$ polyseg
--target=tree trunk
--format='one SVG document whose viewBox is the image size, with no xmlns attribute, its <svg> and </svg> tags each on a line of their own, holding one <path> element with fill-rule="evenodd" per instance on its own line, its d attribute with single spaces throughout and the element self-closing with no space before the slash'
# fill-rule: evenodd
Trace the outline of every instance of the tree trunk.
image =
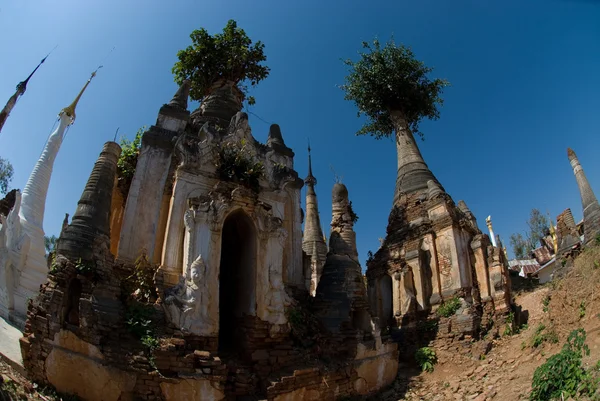
<svg viewBox="0 0 600 401">
<path fill-rule="evenodd" d="M 427 189 L 427 182 L 431 180 L 438 182 L 437 180 L 424 161 L 413 135 L 409 128 L 408 123 L 402 112 L 393 109 L 390 113 L 393 124 L 394 125 L 398 164 L 397 177 L 394 199 L 396 205 L 402 195 L 418 191 L 422 191 Z"/>
<path fill-rule="evenodd" d="M 194 125 L 199 129 L 206 121 L 211 121 L 217 123 L 222 126 L 227 127 L 232 117 L 242 109 L 243 94 L 233 81 L 229 81 L 219 80 L 213 84 L 209 93 L 202 102 L 199 108 L 191 114 L 191 118 Z"/>
</svg>

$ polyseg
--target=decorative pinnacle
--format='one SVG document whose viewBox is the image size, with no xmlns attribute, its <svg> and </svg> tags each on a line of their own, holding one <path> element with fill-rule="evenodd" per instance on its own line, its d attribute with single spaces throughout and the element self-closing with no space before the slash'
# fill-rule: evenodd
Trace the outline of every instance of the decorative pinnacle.
<svg viewBox="0 0 600 401">
<path fill-rule="evenodd" d="M 76 118 L 75 109 L 82 95 L 90 83 L 91 81 L 96 75 L 97 70 L 93 72 L 92 72 L 91 76 L 80 91 L 79 93 L 73 102 L 68 106 L 64 108 L 61 112 L 61 114 L 64 113 L 71 118 L 71 123 L 69 124 L 73 124 Z"/>
<path fill-rule="evenodd" d="M 311 152 L 310 141 L 308 141 L 308 175 L 306 179 L 305 178 L 305 183 L 312 186 L 316 185 L 317 181 L 315 177 L 313 176 L 312 169 Z"/>
<path fill-rule="evenodd" d="M 574 151 L 570 148 L 568 148 L 567 151 L 568 157 L 570 161 L 575 160 L 577 160 L 577 157 Z"/>
<path fill-rule="evenodd" d="M 56 46 L 53 50 L 44 57 L 26 79 L 18 84 L 16 89 L 19 91 L 25 92 L 27 84 L 34 74 L 39 68 L 46 60 L 50 54 L 55 50 Z"/>
</svg>

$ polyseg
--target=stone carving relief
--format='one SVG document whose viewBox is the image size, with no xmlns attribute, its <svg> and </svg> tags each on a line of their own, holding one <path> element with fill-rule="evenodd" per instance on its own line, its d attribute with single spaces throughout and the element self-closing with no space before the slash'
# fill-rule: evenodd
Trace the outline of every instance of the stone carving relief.
<svg viewBox="0 0 600 401">
<path fill-rule="evenodd" d="M 449 289 L 453 287 L 452 268 L 453 264 L 452 257 L 452 253 L 449 245 L 447 242 L 447 237 L 444 236 L 443 238 L 440 238 L 440 245 L 438 249 L 437 257 L 442 284 L 442 289 Z"/>
<path fill-rule="evenodd" d="M 184 333 L 193 333 L 199 335 L 207 335 L 212 332 L 212 328 L 215 323 L 209 315 L 208 310 L 210 299 L 208 299 L 208 291 L 205 278 L 207 270 L 207 266 L 200 254 L 191 265 L 190 269 L 189 280 L 182 276 L 178 285 L 166 291 L 166 295 L 164 305 L 166 315 L 169 321 Z"/>
</svg>

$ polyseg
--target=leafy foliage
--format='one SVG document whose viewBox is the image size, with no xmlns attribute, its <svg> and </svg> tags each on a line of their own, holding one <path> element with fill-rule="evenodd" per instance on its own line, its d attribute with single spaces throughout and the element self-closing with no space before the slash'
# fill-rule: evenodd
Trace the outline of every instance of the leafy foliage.
<svg viewBox="0 0 600 401">
<path fill-rule="evenodd" d="M 352 221 L 355 225 L 359 218 L 358 216 L 353 209 L 352 202 L 353 201 L 349 201 L 348 206 L 348 211 L 352 220 Z"/>
<path fill-rule="evenodd" d="M 52 235 L 53 236 L 44 236 L 44 242 L 46 253 L 49 254 L 53 252 L 55 250 L 58 238 L 56 236 Z"/>
<path fill-rule="evenodd" d="M 428 372 L 433 372 L 435 364 L 437 364 L 437 357 L 434 349 L 429 347 L 423 347 L 418 349 L 415 354 L 415 358 L 422 370 Z"/>
<path fill-rule="evenodd" d="M 359 135 L 370 134 L 378 138 L 391 136 L 395 128 L 391 115 L 392 111 L 400 112 L 408 123 L 411 130 L 416 134 L 423 135 L 419 130 L 419 124 L 423 118 L 438 119 L 439 113 L 438 106 L 444 102 L 441 96 L 444 87 L 450 85 L 446 80 L 438 79 L 431 80 L 428 76 L 433 69 L 416 59 L 411 49 L 401 45 L 397 45 L 392 39 L 382 47 L 380 42 L 376 39 L 370 44 L 363 41 L 362 46 L 365 51 L 361 53 L 358 61 L 347 60 L 343 62 L 351 69 L 344 83 L 341 87 L 345 92 L 345 99 L 354 101 L 358 108 L 358 116 L 365 115 L 370 119 L 357 133 Z"/>
<path fill-rule="evenodd" d="M 232 142 L 223 144 L 219 148 L 219 155 L 217 163 L 217 173 L 222 180 L 236 182 L 258 192 L 260 188 L 259 181 L 264 173 L 264 166 L 262 162 L 255 160 L 246 147 L 246 141 L 242 140 L 241 145 Z"/>
<path fill-rule="evenodd" d="M 158 295 L 156 289 L 154 279 L 154 275 L 157 269 L 149 260 L 145 252 L 144 252 L 135 260 L 133 271 L 124 281 L 125 291 L 127 295 L 132 297 L 135 301 L 147 303 L 152 303 L 156 301 Z"/>
<path fill-rule="evenodd" d="M 513 249 L 516 259 L 525 259 L 529 257 L 529 253 L 540 245 L 540 240 L 546 236 L 549 232 L 550 223 L 547 217 L 540 212 L 539 209 L 533 208 L 530 213 L 530 217 L 527 223 L 529 231 L 525 233 L 525 237 L 520 233 L 515 233 L 510 236 L 510 243 Z"/>
<path fill-rule="evenodd" d="M 204 27 L 191 33 L 192 45 L 177 53 L 178 60 L 172 70 L 176 81 L 180 86 L 185 79 L 190 79 L 191 83 L 190 95 L 191 99 L 201 101 L 209 94 L 213 84 L 220 80 L 233 81 L 245 96 L 247 92 L 247 84 L 254 86 L 267 77 L 271 69 L 260 63 L 265 62 L 264 45 L 260 40 L 253 44 L 243 29 L 238 27 L 236 21 L 229 20 L 222 32 L 211 36 Z M 254 99 L 249 97 L 249 104 L 254 104 Z"/>
<path fill-rule="evenodd" d="M 140 151 L 143 132 L 147 129 L 144 125 L 137 131 L 133 140 L 129 140 L 124 136 L 121 138 L 120 143 L 122 150 L 121 154 L 117 162 L 117 173 L 119 185 L 125 196 L 128 191 L 136 169 L 138 157 Z"/>
<path fill-rule="evenodd" d="M 290 335 L 296 344 L 304 348 L 309 348 L 314 346 L 320 339 L 320 323 L 316 316 L 307 308 L 303 307 L 300 305 L 296 305 L 293 307 L 287 308 L 286 311 L 287 318 L 291 329 Z"/>
<path fill-rule="evenodd" d="M 151 339 L 156 338 L 155 333 L 154 335 L 155 327 L 152 319 L 153 315 L 152 306 L 135 302 L 130 304 L 126 312 L 126 327 L 133 335 L 141 340 L 144 345 L 152 345 L 157 343 Z"/>
<path fill-rule="evenodd" d="M 549 342 L 554 344 L 558 343 L 559 339 L 557 334 L 553 328 L 547 328 L 544 324 L 540 323 L 537 327 L 531 341 L 531 347 L 536 348 L 546 342 Z"/>
<path fill-rule="evenodd" d="M 543 298 L 542 303 L 543 307 L 542 309 L 544 313 L 547 313 L 549 310 L 549 306 L 551 298 L 551 296 L 549 295 L 547 295 Z"/>
<path fill-rule="evenodd" d="M 8 189 L 14 173 L 13 165 L 6 159 L 0 157 L 0 194 L 3 194 L 7 193 Z"/>
<path fill-rule="evenodd" d="M 85 261 L 80 258 L 76 261 L 75 267 L 78 273 L 84 276 L 92 276 L 95 282 L 97 279 L 97 272 L 93 263 L 89 261 Z"/>
<path fill-rule="evenodd" d="M 569 336 L 567 341 L 560 353 L 554 355 L 547 360 L 544 364 L 537 368 L 534 374 L 532 384 L 532 391 L 530 395 L 530 400 L 535 401 L 547 401 L 555 399 L 566 399 L 570 397 L 578 399 L 583 395 L 590 395 L 594 394 L 598 387 L 598 380 L 594 379 L 590 371 L 585 370 L 582 364 L 582 356 L 589 355 L 590 351 L 588 347 L 585 343 L 586 337 L 586 331 L 580 328 L 572 331 Z"/>
<path fill-rule="evenodd" d="M 459 298 L 458 297 L 454 297 L 449 300 L 444 302 L 437 310 L 436 313 L 440 316 L 445 317 L 449 317 L 455 314 L 461 306 L 461 302 Z"/>
</svg>

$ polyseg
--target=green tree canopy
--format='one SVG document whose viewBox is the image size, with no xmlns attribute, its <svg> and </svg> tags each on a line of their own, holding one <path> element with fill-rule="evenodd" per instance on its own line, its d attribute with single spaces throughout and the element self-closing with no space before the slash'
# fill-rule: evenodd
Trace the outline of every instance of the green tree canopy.
<svg viewBox="0 0 600 401">
<path fill-rule="evenodd" d="M 52 235 L 53 236 L 44 236 L 44 240 L 46 252 L 46 254 L 49 254 L 55 250 L 57 241 L 58 238 L 56 236 Z"/>
<path fill-rule="evenodd" d="M 529 258 L 532 250 L 540 246 L 540 240 L 549 234 L 549 230 L 550 224 L 548 218 L 539 211 L 539 209 L 533 208 L 530 213 L 530 217 L 527 223 L 529 229 L 524 236 L 520 233 L 515 233 L 510 236 L 510 242 L 514 254 L 517 259 L 522 259 Z"/>
<path fill-rule="evenodd" d="M 264 53 L 264 44 L 258 40 L 254 45 L 243 29 L 238 27 L 236 21 L 230 19 L 222 32 L 211 36 L 206 29 L 202 28 L 191 33 L 192 45 L 177 53 L 178 60 L 172 70 L 176 81 L 180 86 L 185 79 L 191 79 L 190 99 L 200 101 L 210 93 L 211 85 L 220 80 L 226 80 L 233 81 L 246 97 L 249 83 L 252 87 L 268 76 L 270 68 L 260 64 L 267 59 Z M 249 103 L 253 104 L 253 98 L 249 98 Z"/>
<path fill-rule="evenodd" d="M 378 139 L 392 135 L 395 129 L 390 112 L 401 112 L 413 133 L 423 136 L 419 128 L 419 123 L 423 118 L 438 119 L 439 113 L 438 106 L 444 102 L 441 96 L 444 87 L 450 84 L 444 79 L 431 79 L 427 76 L 433 69 L 416 59 L 411 49 L 401 45 L 397 45 L 392 39 L 382 47 L 378 40 L 374 40 L 372 44 L 363 41 L 362 46 L 365 51 L 359 53 L 361 58 L 357 61 L 347 60 L 343 61 L 350 69 L 345 81 L 341 87 L 345 92 L 345 99 L 354 101 L 358 108 L 358 116 L 365 115 L 369 121 L 358 131 L 357 135 L 371 134 Z"/>
<path fill-rule="evenodd" d="M 0 194 L 4 194 L 8 191 L 9 183 L 11 182 L 14 172 L 12 164 L 6 159 L 0 158 Z"/>
</svg>

